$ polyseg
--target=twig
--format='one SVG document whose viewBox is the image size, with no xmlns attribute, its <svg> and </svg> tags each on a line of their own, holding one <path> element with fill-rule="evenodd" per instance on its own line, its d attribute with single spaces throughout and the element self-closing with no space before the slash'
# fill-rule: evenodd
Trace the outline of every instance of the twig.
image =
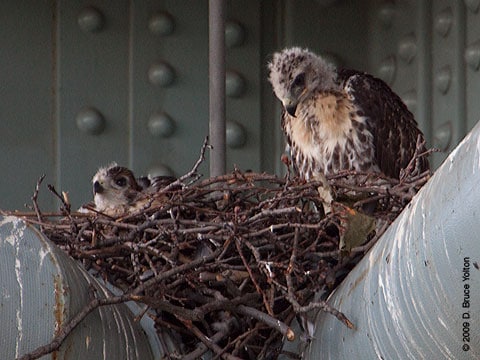
<svg viewBox="0 0 480 360">
<path fill-rule="evenodd" d="M 244 315 L 250 316 L 262 322 L 275 329 L 285 336 L 288 341 L 293 341 L 295 338 L 295 334 L 292 329 L 285 324 L 281 321 L 269 315 L 254 308 L 243 305 L 239 305 L 236 309 L 236 311 Z"/>
<path fill-rule="evenodd" d="M 46 175 L 44 173 L 38 180 L 36 184 L 35 190 L 33 195 L 31 199 L 32 201 L 35 212 L 36 215 L 39 222 L 41 223 L 43 222 L 42 215 L 39 208 L 38 203 L 38 196 L 40 188 L 40 186 Z M 41 228 L 43 231 L 42 227 Z"/>
<path fill-rule="evenodd" d="M 200 341 L 218 355 L 220 355 L 223 359 L 232 360 L 241 360 L 243 359 L 237 357 L 230 354 L 225 354 L 223 350 L 211 339 L 206 336 L 194 325 L 190 323 L 186 323 L 181 318 L 180 321 L 184 322 L 187 327 L 191 330 Z"/>
<path fill-rule="evenodd" d="M 209 350 L 209 347 L 202 342 L 203 343 L 199 344 L 195 350 L 189 353 L 182 357 L 182 360 L 196 360 L 198 359 Z M 216 344 L 226 336 L 229 335 L 221 331 L 219 331 L 209 338 L 211 342 Z"/>
<path fill-rule="evenodd" d="M 101 306 L 117 304 L 126 302 L 136 299 L 131 295 L 121 295 L 102 299 L 96 298 L 92 300 L 76 315 L 72 318 L 59 330 L 57 334 L 49 344 L 39 347 L 31 352 L 20 357 L 16 360 L 30 360 L 37 359 L 59 349 L 65 339 L 86 316 Z"/>
<path fill-rule="evenodd" d="M 65 214 L 66 215 L 70 215 L 71 209 L 71 204 L 66 200 L 64 195 L 60 195 L 56 190 L 53 185 L 49 184 L 47 186 L 50 191 L 60 200 L 62 204 L 62 208 L 61 209 Z"/>
<path fill-rule="evenodd" d="M 263 210 L 259 213 L 254 216 L 251 217 L 248 222 L 252 223 L 260 219 L 264 219 L 266 217 L 270 216 L 274 216 L 286 214 L 293 212 L 297 212 L 300 213 L 301 209 L 300 208 L 295 206 L 295 207 L 282 208 L 278 209 L 267 210 Z"/>
<path fill-rule="evenodd" d="M 205 138 L 200 151 L 200 155 L 196 162 L 190 171 L 165 187 L 159 191 L 159 194 L 167 192 L 179 186 L 183 186 L 184 181 L 190 178 L 194 178 L 194 180 L 198 180 L 198 169 L 201 164 L 205 159 L 205 153 L 207 148 L 211 148 L 208 142 L 208 136 Z"/>
<path fill-rule="evenodd" d="M 144 291 L 148 288 L 160 282 L 177 274 L 188 271 L 189 269 L 194 268 L 204 263 L 212 260 L 220 256 L 222 252 L 224 252 L 227 247 L 228 249 L 228 243 L 226 243 L 224 248 L 219 248 L 214 252 L 211 255 L 197 259 L 191 262 L 174 268 L 168 271 L 161 273 L 153 278 L 147 281 L 140 285 L 132 291 L 132 294 L 137 295 Z"/>
<path fill-rule="evenodd" d="M 320 302 L 310 302 L 309 305 L 296 307 L 295 310 L 298 313 L 305 313 L 310 311 L 314 309 L 319 309 L 333 315 L 345 325 L 351 329 L 355 328 L 353 323 L 341 312 L 327 304 L 324 300 Z"/>
<path fill-rule="evenodd" d="M 245 268 L 249 274 L 250 279 L 254 285 L 258 293 L 262 296 L 264 304 L 269 314 L 273 314 L 273 311 L 266 297 L 265 293 L 260 286 L 255 278 L 255 276 L 252 271 L 245 257 L 241 248 L 241 244 L 239 239 L 235 239 L 235 244 L 239 255 L 245 267 Z"/>
<path fill-rule="evenodd" d="M 299 238 L 299 233 L 298 229 L 295 229 L 294 242 L 293 241 L 292 251 L 289 263 L 289 266 L 286 273 L 286 279 L 288 292 L 286 298 L 292 305 L 296 313 L 304 313 L 309 311 L 313 309 L 320 309 L 333 315 L 348 327 L 348 328 L 353 329 L 354 327 L 353 323 L 342 313 L 329 305 L 325 301 L 319 302 L 312 302 L 305 306 L 301 306 L 298 302 L 295 296 L 293 289 L 293 283 L 291 277 L 296 258 L 296 254 Z"/>
</svg>

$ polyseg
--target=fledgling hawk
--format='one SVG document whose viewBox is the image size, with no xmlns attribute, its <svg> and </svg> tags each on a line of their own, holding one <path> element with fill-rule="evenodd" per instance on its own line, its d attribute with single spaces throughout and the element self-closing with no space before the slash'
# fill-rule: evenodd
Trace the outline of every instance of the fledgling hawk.
<svg viewBox="0 0 480 360">
<path fill-rule="evenodd" d="M 283 103 L 282 127 L 291 152 L 293 166 L 302 178 L 309 180 L 317 174 L 331 175 L 343 170 L 352 170 L 360 172 L 380 172 L 390 177 L 398 178 L 401 169 L 405 168 L 414 155 L 418 135 L 423 137 L 412 114 L 401 100 L 385 82 L 368 74 L 353 70 L 337 69 L 319 56 L 305 49 L 293 47 L 274 54 L 273 59 L 269 65 L 269 78 L 276 96 Z M 429 168 L 428 160 L 422 157 L 416 167 L 422 172 Z"/>
<path fill-rule="evenodd" d="M 147 206 L 152 206 L 157 204 L 161 200 L 155 197 L 156 192 L 176 180 L 171 176 L 146 177 L 136 178 L 130 169 L 129 169 L 113 163 L 106 167 L 101 167 L 94 176 L 92 180 L 94 199 L 94 210 L 103 214 L 114 217 L 131 214 Z"/>
</svg>

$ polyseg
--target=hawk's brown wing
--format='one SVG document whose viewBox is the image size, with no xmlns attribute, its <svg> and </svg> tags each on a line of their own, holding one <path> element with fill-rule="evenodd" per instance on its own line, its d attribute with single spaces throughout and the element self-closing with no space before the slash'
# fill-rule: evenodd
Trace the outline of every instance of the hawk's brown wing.
<svg viewBox="0 0 480 360">
<path fill-rule="evenodd" d="M 418 135 L 423 139 L 423 135 L 418 126 L 413 115 L 397 94 L 396 95 L 385 82 L 368 74 L 352 70 L 343 69 L 338 71 L 338 78 L 340 83 L 362 115 L 368 118 L 367 122 L 374 136 L 375 156 L 380 170 L 386 175 L 390 177 L 398 178 L 401 169 L 406 167 L 414 154 Z M 424 156 L 419 163 L 420 171 L 426 171 L 429 167 L 428 161 Z"/>
</svg>

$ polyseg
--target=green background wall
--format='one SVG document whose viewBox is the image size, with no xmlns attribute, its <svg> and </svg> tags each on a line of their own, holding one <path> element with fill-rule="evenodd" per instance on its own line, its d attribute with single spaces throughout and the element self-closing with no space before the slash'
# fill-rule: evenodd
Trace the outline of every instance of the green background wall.
<svg viewBox="0 0 480 360">
<path fill-rule="evenodd" d="M 38 177 L 46 173 L 45 183 L 50 183 L 60 190 L 68 191 L 74 208 L 91 199 L 91 177 L 99 166 L 114 161 L 133 168 L 138 175 L 150 173 L 172 173 L 179 176 L 189 170 L 197 158 L 201 144 L 208 133 L 208 0 L 136 1 L 85 1 L 7 0 L 0 3 L 0 127 L 1 209 L 24 209 L 23 204 L 29 203 Z M 479 118 L 480 108 L 480 26 L 479 1 L 412 1 L 286 0 L 282 1 L 228 0 L 227 5 L 227 101 L 227 166 L 230 171 L 235 165 L 245 170 L 283 173 L 280 157 L 283 150 L 283 139 L 280 129 L 280 109 L 266 80 L 266 65 L 272 52 L 286 46 L 299 45 L 323 54 L 339 65 L 365 70 L 383 78 L 396 90 L 414 113 L 431 146 L 438 146 L 443 151 L 434 156 L 434 166 L 438 165 Z M 40 204 L 46 209 L 55 209 L 56 202 L 45 187 L 40 194 Z M 206 163 L 201 170 L 208 176 L 208 167 Z"/>
</svg>

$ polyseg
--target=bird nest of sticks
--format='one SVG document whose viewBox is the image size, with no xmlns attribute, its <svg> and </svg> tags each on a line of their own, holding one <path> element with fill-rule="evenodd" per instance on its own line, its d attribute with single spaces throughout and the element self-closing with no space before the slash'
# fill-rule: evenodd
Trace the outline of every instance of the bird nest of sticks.
<svg viewBox="0 0 480 360">
<path fill-rule="evenodd" d="M 328 180 L 335 199 L 326 212 L 325 202 L 319 195 L 319 187 L 326 185 L 321 181 L 305 182 L 291 176 L 279 177 L 271 174 L 236 171 L 226 175 L 204 179 L 197 172 L 207 147 L 205 142 L 199 159 L 191 171 L 158 192 L 165 199 L 160 206 L 146 207 L 134 214 L 115 219 L 99 214 L 82 214 L 71 212 L 67 198 L 49 185 L 51 192 L 63 202 L 59 213 L 42 213 L 36 201 L 41 188 L 39 180 L 33 198 L 33 211 L 29 213 L 11 213 L 37 225 L 47 237 L 73 258 L 81 262 L 92 273 L 121 290 L 123 294 L 105 299 L 94 298 L 79 315 L 64 326 L 53 341 L 24 358 L 32 358 L 56 350 L 62 341 L 85 316 L 99 306 L 135 301 L 143 305 L 145 309 L 143 316 L 150 316 L 155 322 L 161 343 L 175 342 L 174 348 L 164 347 L 165 358 L 197 359 L 209 350 L 219 358 L 238 359 L 272 359 L 282 353 L 283 340 L 293 340 L 309 329 L 292 330 L 292 320 L 302 318 L 311 310 L 327 311 L 349 328 L 355 327 L 345 314 L 328 305 L 325 299 L 373 244 L 429 177 L 429 173 L 418 174 L 407 168 L 400 180 L 362 175 L 362 182 L 351 186 L 353 173 L 340 174 Z M 358 210 L 364 202 L 363 198 L 375 199 L 378 203 L 374 212 L 368 216 Z M 336 200 L 350 198 L 354 192 L 354 200 L 346 203 Z M 166 328 L 170 333 L 169 340 L 163 339 Z M 298 354 L 288 353 L 293 358 L 299 358 Z M 415 159 L 426 154 L 415 154 Z"/>
</svg>

